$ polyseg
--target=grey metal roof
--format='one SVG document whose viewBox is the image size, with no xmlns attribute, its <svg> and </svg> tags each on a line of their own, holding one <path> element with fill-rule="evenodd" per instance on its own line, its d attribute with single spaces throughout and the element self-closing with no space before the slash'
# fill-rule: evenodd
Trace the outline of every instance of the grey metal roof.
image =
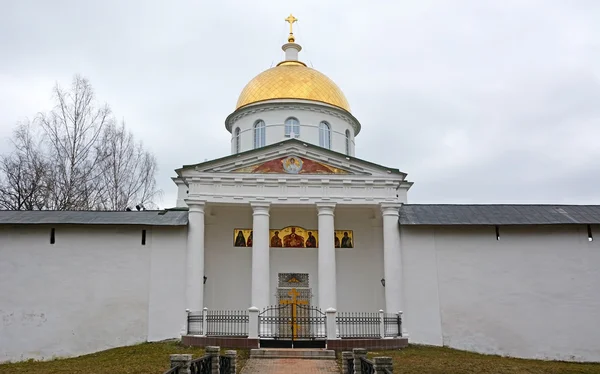
<svg viewBox="0 0 600 374">
<path fill-rule="evenodd" d="M 600 205 L 457 205 L 435 204 L 405 204 L 400 208 L 399 221 L 401 225 L 541 225 L 564 224 L 600 224 Z"/>
<path fill-rule="evenodd" d="M 74 224 L 97 225 L 135 225 L 158 226 L 185 226 L 188 222 L 188 211 L 0 211 L 0 225 L 5 224 Z"/>
</svg>

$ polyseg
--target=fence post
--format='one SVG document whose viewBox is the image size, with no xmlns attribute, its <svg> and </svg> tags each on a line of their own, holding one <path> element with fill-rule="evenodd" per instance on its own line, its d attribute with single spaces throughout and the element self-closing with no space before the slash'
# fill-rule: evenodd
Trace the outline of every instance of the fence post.
<svg viewBox="0 0 600 374">
<path fill-rule="evenodd" d="M 249 324 L 248 328 L 249 328 L 248 338 L 251 339 L 258 339 L 259 337 L 259 319 L 258 317 L 259 313 L 259 309 L 253 306 L 248 309 L 249 315 Z"/>
<path fill-rule="evenodd" d="M 202 311 L 202 331 L 201 336 L 207 336 L 207 320 L 208 308 L 206 307 L 204 307 Z"/>
<path fill-rule="evenodd" d="M 336 309 L 332 308 L 328 308 L 326 311 L 326 322 L 327 330 L 326 332 L 327 336 L 327 340 L 333 340 L 337 338 L 336 329 Z"/>
<path fill-rule="evenodd" d="M 393 372 L 393 362 L 391 357 L 374 357 L 374 369 L 376 374 L 386 374 L 385 368 L 389 372 Z"/>
<path fill-rule="evenodd" d="M 349 359 L 353 359 L 353 355 L 352 352 L 347 351 L 343 351 L 342 354 L 342 373 L 344 374 L 348 374 L 348 361 Z M 353 374 L 355 373 L 351 373 L 349 374 Z"/>
<path fill-rule="evenodd" d="M 231 365 L 230 366 L 230 373 L 228 374 L 236 374 L 237 370 L 236 365 L 237 367 L 237 351 L 235 350 L 227 350 L 225 353 L 225 357 L 226 355 L 229 359 L 230 358 Z"/>
<path fill-rule="evenodd" d="M 380 323 L 380 335 L 381 339 L 384 339 L 385 337 L 385 317 L 384 312 L 381 308 L 379 311 Z"/>
<path fill-rule="evenodd" d="M 211 364 L 212 370 L 211 374 L 219 374 L 220 372 L 220 362 L 219 357 L 220 347 L 218 346 L 207 346 L 205 349 L 206 354 L 208 354 L 211 358 Z"/>
<path fill-rule="evenodd" d="M 177 366 L 181 366 L 177 374 L 191 374 L 190 367 L 190 363 L 192 359 L 192 354 L 170 354 L 170 369 Z"/>
<path fill-rule="evenodd" d="M 404 334 L 402 330 L 402 319 L 403 313 L 402 311 L 398 311 L 398 316 L 397 320 L 398 326 L 398 336 L 403 338 Z"/>
<path fill-rule="evenodd" d="M 186 318 L 184 326 L 182 329 L 182 336 L 185 335 L 189 335 L 189 323 L 190 309 L 186 309 Z"/>
<path fill-rule="evenodd" d="M 362 370 L 362 363 L 360 359 L 362 356 L 362 358 L 366 358 L 367 350 L 362 348 L 354 348 L 353 350 L 354 364 L 354 374 L 361 374 Z"/>
</svg>

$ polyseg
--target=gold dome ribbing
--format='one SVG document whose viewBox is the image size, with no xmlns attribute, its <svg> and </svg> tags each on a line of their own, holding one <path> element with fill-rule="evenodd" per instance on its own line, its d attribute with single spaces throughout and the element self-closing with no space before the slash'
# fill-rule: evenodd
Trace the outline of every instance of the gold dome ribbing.
<svg viewBox="0 0 600 374">
<path fill-rule="evenodd" d="M 298 99 L 309 100 L 326 103 L 343 109 L 350 112 L 350 108 L 347 100 L 342 92 L 336 84 L 326 76 L 314 69 L 306 67 L 303 63 L 295 61 L 283 61 L 277 66 L 263 72 L 250 81 L 242 91 L 237 102 L 236 109 L 253 103 L 275 99 Z"/>
</svg>

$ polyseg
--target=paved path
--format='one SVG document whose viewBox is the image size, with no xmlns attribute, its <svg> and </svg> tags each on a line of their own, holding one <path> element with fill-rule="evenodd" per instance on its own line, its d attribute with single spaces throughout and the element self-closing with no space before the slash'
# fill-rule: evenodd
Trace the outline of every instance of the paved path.
<svg viewBox="0 0 600 374">
<path fill-rule="evenodd" d="M 289 358 L 273 359 L 262 359 L 249 359 L 246 363 L 241 373 L 244 374 L 253 374 L 257 373 L 266 374 L 302 374 L 341 373 L 336 361 L 336 360 L 315 359 L 293 359 Z"/>
</svg>

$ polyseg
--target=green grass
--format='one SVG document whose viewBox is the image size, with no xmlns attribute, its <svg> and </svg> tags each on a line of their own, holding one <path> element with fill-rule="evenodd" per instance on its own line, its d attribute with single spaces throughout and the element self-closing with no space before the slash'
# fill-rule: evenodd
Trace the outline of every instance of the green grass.
<svg viewBox="0 0 600 374">
<path fill-rule="evenodd" d="M 463 351 L 442 347 L 411 345 L 403 350 L 370 352 L 368 357 L 383 356 L 392 357 L 394 362 L 394 373 L 409 374 L 425 373 L 430 374 L 444 374 L 448 373 L 457 374 L 504 374 L 523 373 L 532 374 L 579 373 L 583 374 L 592 373 L 600 373 L 600 363 L 578 363 L 555 361 L 532 360 L 503 357 L 494 355 L 486 355 Z"/>
<path fill-rule="evenodd" d="M 440 347 L 412 345 L 403 350 L 370 352 L 368 357 L 381 356 L 391 356 L 394 360 L 394 372 L 402 374 L 472 374 L 511 374 L 516 373 L 539 374 L 571 373 L 575 374 L 600 373 L 600 364 L 574 363 L 551 361 L 529 360 L 479 354 Z M 0 374 L 22 374 L 27 373 L 56 374 L 131 374 L 152 373 L 161 374 L 169 367 L 169 355 L 175 353 L 191 353 L 195 358 L 204 354 L 204 349 L 184 347 L 175 342 L 161 342 L 159 343 L 149 343 L 117 348 L 73 358 L 44 361 L 29 361 L 16 363 L 0 364 Z M 238 349 L 238 373 L 248 357 L 248 351 Z"/>
<path fill-rule="evenodd" d="M 59 374 L 139 374 L 144 373 L 155 374 L 161 374 L 169 368 L 169 355 L 177 353 L 192 353 L 194 358 L 204 355 L 203 348 L 189 347 L 183 347 L 177 342 L 162 342 L 158 343 L 145 343 L 137 345 L 117 348 L 77 357 L 47 361 L 29 361 L 14 363 L 0 364 L 0 374 L 17 374 L 24 373 Z M 246 360 L 248 355 L 247 351 L 238 350 L 238 368 Z"/>
</svg>

